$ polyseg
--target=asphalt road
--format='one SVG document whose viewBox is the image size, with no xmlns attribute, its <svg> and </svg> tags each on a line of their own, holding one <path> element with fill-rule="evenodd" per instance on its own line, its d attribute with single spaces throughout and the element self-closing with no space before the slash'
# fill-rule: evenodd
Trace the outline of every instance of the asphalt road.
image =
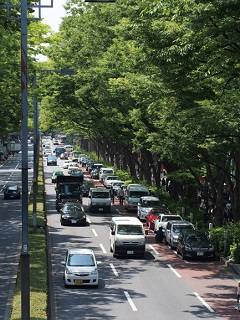
<svg viewBox="0 0 240 320">
<path fill-rule="evenodd" d="M 237 276 L 217 261 L 182 261 L 175 252 L 163 244 L 155 244 L 154 235 L 150 233 L 147 237 L 147 251 L 144 259 L 115 259 L 109 249 L 109 223 L 112 216 L 121 215 L 130 215 L 117 203 L 113 208 L 111 214 L 95 213 L 88 213 L 89 225 L 85 227 L 67 226 L 60 226 L 60 215 L 55 208 L 55 188 L 51 181 L 51 173 L 56 167 L 45 167 L 47 221 L 49 234 L 49 248 L 51 279 L 51 288 L 52 320 L 79 319 L 83 320 L 98 319 L 139 320 L 144 319 L 158 319 L 171 320 L 176 318 L 180 320 L 205 319 L 239 319 L 239 313 L 235 310 Z M 100 279 L 99 288 L 92 289 L 87 287 L 65 288 L 63 280 L 63 267 L 61 263 L 68 247 L 85 247 L 92 248 L 95 252 L 97 260 L 101 262 L 99 266 Z M 88 199 L 84 197 L 84 204 L 86 208 Z M 63 162 L 59 161 L 60 167 Z"/>
<path fill-rule="evenodd" d="M 21 209 L 22 205 L 22 201 L 13 199 L 11 200 L 3 200 L 3 188 L 7 185 L 17 185 L 21 186 L 22 175 L 21 166 L 21 152 L 10 158 L 0 167 L 0 203 L 1 201 L 0 211 L 0 256 L 0 319 L 8 320 L 10 317 L 12 301 L 17 275 L 21 249 L 21 234 L 22 214 Z M 33 160 L 33 147 L 29 143 L 29 168 L 32 168 Z M 31 187 L 33 170 L 29 169 L 29 191 Z"/>
</svg>

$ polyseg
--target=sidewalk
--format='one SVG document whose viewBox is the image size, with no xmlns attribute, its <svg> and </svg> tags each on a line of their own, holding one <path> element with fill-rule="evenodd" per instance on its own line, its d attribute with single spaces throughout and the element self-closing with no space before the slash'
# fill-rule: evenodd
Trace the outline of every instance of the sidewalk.
<svg viewBox="0 0 240 320">
<path fill-rule="evenodd" d="M 220 262 L 224 264 L 227 267 L 233 270 L 234 272 L 235 270 L 235 273 L 240 275 L 240 264 L 236 264 L 230 260 L 228 260 L 224 257 L 220 257 Z"/>
</svg>

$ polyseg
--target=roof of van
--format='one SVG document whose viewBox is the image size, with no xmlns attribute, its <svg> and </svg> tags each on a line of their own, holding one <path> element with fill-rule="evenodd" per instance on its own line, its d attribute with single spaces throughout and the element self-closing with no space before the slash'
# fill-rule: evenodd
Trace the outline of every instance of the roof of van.
<svg viewBox="0 0 240 320">
<path fill-rule="evenodd" d="M 140 189 L 144 189 L 148 191 L 148 189 L 145 185 L 137 184 L 130 184 L 126 187 L 129 189 L 131 188 L 132 189 L 139 190 Z"/>
<path fill-rule="evenodd" d="M 129 222 L 131 224 L 139 225 L 143 225 L 141 221 L 138 218 L 134 217 L 112 217 L 112 221 L 116 223 L 117 224 L 127 224 L 128 226 Z"/>
</svg>

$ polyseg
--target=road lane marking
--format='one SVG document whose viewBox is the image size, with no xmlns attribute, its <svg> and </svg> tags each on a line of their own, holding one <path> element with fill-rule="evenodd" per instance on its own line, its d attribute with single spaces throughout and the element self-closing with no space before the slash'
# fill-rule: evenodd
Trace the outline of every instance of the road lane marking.
<svg viewBox="0 0 240 320">
<path fill-rule="evenodd" d="M 107 252 L 102 244 L 100 244 L 101 250 L 102 248 L 103 253 L 107 253 Z"/>
<path fill-rule="evenodd" d="M 91 224 L 91 220 L 90 220 L 89 216 L 87 216 L 87 220 L 89 223 L 90 224 Z"/>
<path fill-rule="evenodd" d="M 157 251 L 156 250 L 152 245 L 148 245 L 151 250 L 154 251 L 155 254 L 159 255 L 159 252 Z"/>
<path fill-rule="evenodd" d="M 137 311 L 137 309 L 132 300 L 130 296 L 127 291 L 124 291 L 124 293 L 129 303 L 132 308 L 133 311 Z"/>
<path fill-rule="evenodd" d="M 96 229 L 92 229 L 93 234 L 97 237 L 98 236 L 95 230 Z"/>
<path fill-rule="evenodd" d="M 175 273 L 177 277 L 181 278 L 181 275 L 169 264 L 166 265 Z"/>
<path fill-rule="evenodd" d="M 110 266 L 115 276 L 119 276 L 119 275 L 114 266 L 111 262 L 110 265 Z"/>
<path fill-rule="evenodd" d="M 193 293 L 202 303 L 210 312 L 214 313 L 215 311 L 206 303 L 204 299 L 200 297 L 200 296 L 197 292 L 193 292 Z"/>
</svg>

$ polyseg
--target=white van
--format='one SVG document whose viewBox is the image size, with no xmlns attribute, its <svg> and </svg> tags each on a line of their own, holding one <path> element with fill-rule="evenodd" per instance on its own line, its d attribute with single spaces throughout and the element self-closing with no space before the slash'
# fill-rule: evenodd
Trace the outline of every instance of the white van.
<svg viewBox="0 0 240 320">
<path fill-rule="evenodd" d="M 104 168 L 102 167 L 99 172 L 99 181 L 103 182 L 106 176 L 114 175 L 114 169 L 112 168 Z"/>
<path fill-rule="evenodd" d="M 113 252 L 113 257 L 122 255 L 131 256 L 138 256 L 143 257 L 145 253 L 146 235 L 148 231 L 144 231 L 143 224 L 138 218 L 134 217 L 112 217 L 110 225 L 110 235 L 109 233 L 110 241 L 110 252 Z"/>
<path fill-rule="evenodd" d="M 90 188 L 89 195 L 89 199 L 88 204 L 89 212 L 105 212 L 103 211 L 110 213 L 111 211 L 111 201 L 110 194 L 108 189 L 99 187 L 94 187 L 96 188 Z"/>
<path fill-rule="evenodd" d="M 137 207 L 141 197 L 150 195 L 149 194 L 149 191 L 147 187 L 143 185 L 137 184 L 129 184 L 126 189 L 125 192 L 125 198 L 124 202 L 125 208 L 127 211 L 133 210 L 137 210 Z"/>
<path fill-rule="evenodd" d="M 69 153 L 73 151 L 73 145 L 65 145 L 64 147 L 67 153 Z"/>
</svg>

